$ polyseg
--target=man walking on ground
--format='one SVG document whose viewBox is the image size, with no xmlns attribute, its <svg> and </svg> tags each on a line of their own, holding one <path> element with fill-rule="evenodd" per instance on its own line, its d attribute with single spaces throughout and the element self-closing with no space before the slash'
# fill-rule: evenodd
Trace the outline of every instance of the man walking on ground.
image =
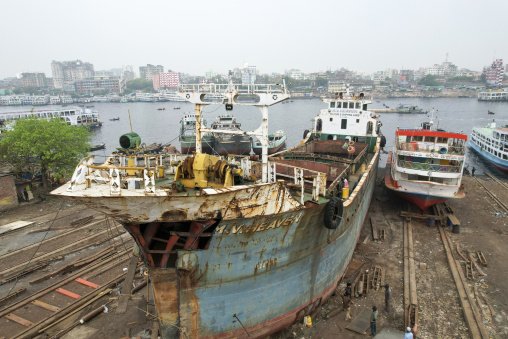
<svg viewBox="0 0 508 339">
<path fill-rule="evenodd" d="M 351 296 L 351 285 L 352 287 L 351 283 L 347 283 L 347 285 L 345 289 L 344 295 L 349 296 Z"/>
<path fill-rule="evenodd" d="M 347 288 L 342 297 L 343 299 L 343 308 L 346 313 L 346 321 L 351 319 L 351 313 L 350 315 L 351 305 L 355 303 L 351 300 L 350 294 L 349 296 L 347 293 Z"/>
<path fill-rule="evenodd" d="M 413 336 L 413 332 L 412 334 L 411 329 L 412 328 L 408 327 L 406 328 L 406 332 L 404 336 L 404 339 L 412 339 L 414 338 Z"/>
<path fill-rule="evenodd" d="M 387 284 L 383 286 L 385 289 L 385 307 L 384 311 L 385 313 L 390 311 L 390 304 L 391 296 L 392 292 L 390 287 L 389 284 Z"/>
<path fill-rule="evenodd" d="M 373 306 L 372 308 L 373 312 L 371 314 L 370 318 L 371 334 L 374 336 L 376 333 L 376 323 L 378 315 L 378 311 L 376 306 Z"/>
</svg>

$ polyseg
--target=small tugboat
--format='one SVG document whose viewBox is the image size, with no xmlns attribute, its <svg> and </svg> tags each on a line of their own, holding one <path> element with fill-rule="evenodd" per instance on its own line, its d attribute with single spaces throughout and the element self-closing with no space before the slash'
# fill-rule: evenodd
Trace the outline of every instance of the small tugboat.
<svg viewBox="0 0 508 339">
<path fill-rule="evenodd" d="M 447 132 L 441 129 L 433 129 L 433 121 L 422 123 L 421 128 L 415 129 L 397 129 L 393 152 L 389 152 L 385 178 L 385 186 L 400 196 L 416 205 L 423 211 L 428 207 L 450 199 L 466 197 L 460 185 L 465 161 L 465 150 L 467 134 Z"/>
<path fill-rule="evenodd" d="M 108 119 L 111 121 L 117 121 L 121 119 L 118 117 L 116 118 Z"/>
<path fill-rule="evenodd" d="M 284 85 L 255 84 L 246 86 L 230 84 L 209 86 L 206 90 L 200 85 L 180 85 L 180 95 L 196 105 L 196 153 L 191 155 L 176 154 L 135 157 L 138 142 L 126 141 L 122 146 L 130 148 L 126 156 L 113 155 L 100 166 L 94 165 L 94 156 L 82 159 L 69 184 L 52 191 L 53 195 L 74 199 L 109 215 L 122 224 L 135 240 L 144 263 L 148 268 L 162 338 L 264 338 L 303 319 L 320 308 L 334 292 L 350 261 L 372 198 L 382 142 L 377 115 L 367 110 L 367 101 L 361 96 L 343 96 L 327 100 L 328 107 L 320 111 L 305 143 L 268 158 L 268 107 L 288 99 L 291 95 Z M 230 106 L 241 105 L 260 108 L 262 118 L 260 127 L 254 131 L 210 129 L 201 124 L 201 107 L 212 103 L 203 101 L 204 94 L 220 94 L 224 96 L 222 103 Z M 263 148 L 261 161 L 253 161 L 248 157 L 224 158 L 202 153 L 201 134 L 212 132 L 259 137 Z"/>
<path fill-rule="evenodd" d="M 468 143 L 469 146 L 483 158 L 499 169 L 508 174 L 508 125 L 504 127 L 497 127 L 496 123 L 494 120 L 485 127 L 474 127 L 472 132 L 471 139 Z"/>
<path fill-rule="evenodd" d="M 284 131 L 280 130 L 268 136 L 268 154 L 270 155 L 284 149 L 287 137 Z M 255 154 L 260 155 L 262 154 L 262 145 L 260 140 L 253 143 L 252 148 Z"/>
<path fill-rule="evenodd" d="M 165 110 L 165 108 L 158 108 L 156 109 L 160 111 Z"/>
<path fill-rule="evenodd" d="M 105 149 L 105 143 L 103 143 L 99 144 L 90 146 L 90 150 L 91 152 L 103 149 Z"/>
<path fill-rule="evenodd" d="M 177 110 L 181 109 L 181 107 L 175 107 L 172 109 Z"/>
<path fill-rule="evenodd" d="M 429 112 L 427 111 L 425 111 L 421 108 L 415 105 L 410 105 L 400 104 L 393 110 L 395 114 L 396 113 L 401 113 L 420 114 L 424 114 Z"/>
<path fill-rule="evenodd" d="M 495 113 L 489 110 L 488 109 L 488 114 L 492 115 L 495 114 Z"/>
<path fill-rule="evenodd" d="M 196 151 L 196 114 L 185 114 L 180 122 L 181 124 L 179 139 L 181 146 L 181 154 L 191 154 Z M 205 133 L 201 135 L 202 147 L 202 152 L 208 154 L 213 154 L 213 137 L 212 133 Z M 206 127 L 206 120 L 203 119 L 201 124 Z"/>
<path fill-rule="evenodd" d="M 213 149 L 217 154 L 225 156 L 230 154 L 235 155 L 246 155 L 250 154 L 251 148 L 251 137 L 247 135 L 243 135 L 236 132 L 241 132 L 241 124 L 237 122 L 234 116 L 227 114 L 226 115 L 218 116 L 216 121 L 211 126 L 213 133 Z M 215 132 L 216 130 L 220 130 L 220 132 Z M 230 132 L 234 132 L 236 133 L 228 133 Z"/>
</svg>

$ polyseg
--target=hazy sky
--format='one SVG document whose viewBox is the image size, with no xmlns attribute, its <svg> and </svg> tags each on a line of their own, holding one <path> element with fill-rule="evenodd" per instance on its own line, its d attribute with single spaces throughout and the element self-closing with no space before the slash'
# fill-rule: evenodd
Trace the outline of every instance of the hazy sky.
<svg viewBox="0 0 508 339">
<path fill-rule="evenodd" d="M 92 63 L 96 71 L 133 64 L 137 73 L 139 65 L 160 64 L 166 69 L 198 75 L 210 70 L 224 73 L 247 62 L 256 66 L 261 73 L 282 72 L 286 69 L 298 68 L 306 72 L 345 68 L 358 71 L 371 72 L 388 68 L 404 68 L 415 69 L 443 62 L 448 52 L 448 60 L 460 67 L 479 71 L 496 57 L 508 62 L 508 0 L 489 0 L 483 1 L 457 0 L 397 1 L 393 0 L 345 1 L 296 0 L 290 1 L 265 0 L 247 1 L 188 1 L 72 0 L 37 0 L 9 1 L 3 0 L 0 4 L 0 78 L 14 76 L 22 72 L 44 72 L 51 77 L 51 61 L 81 60 Z"/>
</svg>

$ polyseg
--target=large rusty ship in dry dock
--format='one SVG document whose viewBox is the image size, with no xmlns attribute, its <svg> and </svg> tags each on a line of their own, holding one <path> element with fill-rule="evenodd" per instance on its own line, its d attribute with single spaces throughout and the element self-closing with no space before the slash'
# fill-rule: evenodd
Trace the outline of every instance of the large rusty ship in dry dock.
<svg viewBox="0 0 508 339">
<path fill-rule="evenodd" d="M 341 95 L 325 100 L 329 107 L 320 111 L 302 144 L 268 157 L 268 107 L 289 98 L 290 94 L 284 85 L 230 85 L 181 85 L 179 94 L 196 105 L 196 153 L 191 155 L 113 155 L 101 165 L 95 165 L 93 156 L 83 159 L 76 169 L 70 183 L 53 191 L 54 195 L 75 199 L 111 216 L 123 224 L 139 246 L 141 255 L 149 270 L 161 330 L 163 338 L 262 338 L 289 326 L 317 308 L 333 293 L 351 258 L 374 191 L 381 140 L 378 116 L 367 110 L 367 101 L 363 96 Z M 202 100 L 208 94 L 221 94 L 227 111 L 238 105 L 257 106 L 261 112 L 261 125 L 257 130 L 243 133 L 260 139 L 263 147 L 261 161 L 254 161 L 249 158 L 222 158 L 202 153 L 201 134 L 212 132 L 202 124 L 201 107 L 212 103 Z"/>
</svg>

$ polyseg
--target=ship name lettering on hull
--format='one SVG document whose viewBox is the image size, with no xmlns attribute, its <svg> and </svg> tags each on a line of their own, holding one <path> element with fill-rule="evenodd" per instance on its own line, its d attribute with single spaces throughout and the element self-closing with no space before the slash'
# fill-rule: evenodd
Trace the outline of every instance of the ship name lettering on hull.
<svg viewBox="0 0 508 339">
<path fill-rule="evenodd" d="M 228 225 L 220 225 L 216 228 L 215 233 L 222 234 L 236 234 L 251 233 L 270 230 L 271 229 L 276 229 L 276 228 L 289 226 L 296 222 L 299 222 L 303 214 L 303 212 L 298 213 L 298 214 L 283 218 L 253 224 L 253 225 L 238 224 Z"/>
</svg>

